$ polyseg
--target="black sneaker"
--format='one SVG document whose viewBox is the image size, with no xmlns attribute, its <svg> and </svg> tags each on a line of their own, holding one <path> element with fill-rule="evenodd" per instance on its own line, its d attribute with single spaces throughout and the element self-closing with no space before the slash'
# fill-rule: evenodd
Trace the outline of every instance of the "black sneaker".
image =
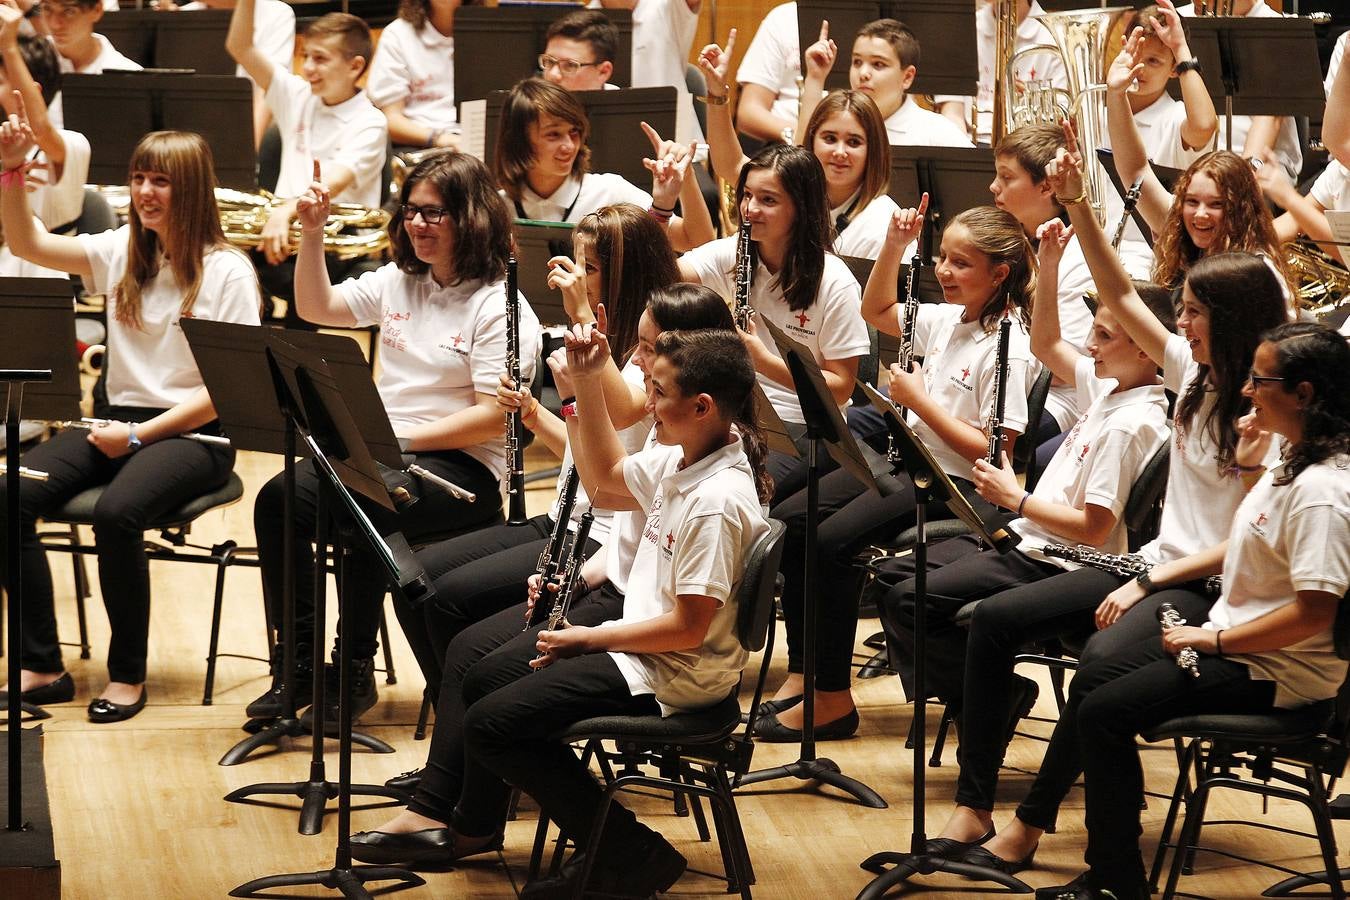
<svg viewBox="0 0 1350 900">
<path fill-rule="evenodd" d="M 273 647 L 271 662 L 272 683 L 269 689 L 256 699 L 247 705 L 245 712 L 252 719 L 278 718 L 284 713 L 282 698 L 284 687 L 283 657 L 285 648 L 279 643 Z M 313 673 L 312 654 L 309 645 L 299 645 L 296 650 L 296 687 L 294 697 L 296 709 L 302 708 L 311 702 Z"/>
<path fill-rule="evenodd" d="M 586 889 L 588 895 L 629 898 L 647 898 L 656 893 L 666 891 L 678 881 L 687 867 L 687 860 L 659 834 L 640 825 L 642 835 L 630 850 L 620 854 L 604 851 L 610 862 L 600 859 L 593 868 Z M 585 857 L 583 853 L 578 853 L 564 865 L 560 876 L 531 882 L 524 886 L 520 894 L 521 900 L 549 900 L 575 897 Z"/>
<path fill-rule="evenodd" d="M 352 721 L 356 721 L 376 704 L 378 696 L 374 675 L 374 658 L 351 660 L 351 699 Z M 324 730 L 326 735 L 336 736 L 339 717 L 340 672 L 336 664 L 330 663 L 325 665 L 323 674 L 325 695 Z M 313 706 L 301 716 L 302 727 L 313 731 Z"/>
</svg>

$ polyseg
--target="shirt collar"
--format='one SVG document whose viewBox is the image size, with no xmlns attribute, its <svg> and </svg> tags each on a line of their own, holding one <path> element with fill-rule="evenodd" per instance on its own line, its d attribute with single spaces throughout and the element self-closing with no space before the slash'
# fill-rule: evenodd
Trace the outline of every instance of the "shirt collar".
<svg viewBox="0 0 1350 900">
<path fill-rule="evenodd" d="M 429 20 L 416 32 L 419 39 L 426 47 L 438 50 L 443 48 L 448 49 L 453 49 L 454 40 L 453 35 L 448 36 L 440 33 Z"/>
<path fill-rule="evenodd" d="M 673 493 L 685 494 L 703 481 L 724 469 L 742 467 L 749 471 L 748 462 L 744 454 L 739 433 L 733 430 L 732 440 L 707 455 L 692 465 L 675 471 L 663 479 L 664 493 L 668 497 Z"/>
</svg>

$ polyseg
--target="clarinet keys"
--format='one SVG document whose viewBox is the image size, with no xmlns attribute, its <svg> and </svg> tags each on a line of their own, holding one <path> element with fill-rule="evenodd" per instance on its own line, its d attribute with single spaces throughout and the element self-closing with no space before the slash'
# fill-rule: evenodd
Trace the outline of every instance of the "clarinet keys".
<svg viewBox="0 0 1350 900">
<path fill-rule="evenodd" d="M 1165 602 L 1158 607 L 1157 614 L 1161 626 L 1165 629 L 1186 625 L 1187 621 L 1171 603 Z M 1192 646 L 1185 646 L 1178 652 L 1176 663 L 1178 667 L 1186 670 L 1194 677 L 1199 677 L 1199 654 Z"/>
</svg>

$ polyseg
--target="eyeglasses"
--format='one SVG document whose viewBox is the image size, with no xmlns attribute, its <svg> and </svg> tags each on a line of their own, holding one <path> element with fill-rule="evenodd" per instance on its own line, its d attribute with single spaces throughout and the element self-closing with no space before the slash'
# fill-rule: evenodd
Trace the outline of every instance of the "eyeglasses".
<svg viewBox="0 0 1350 900">
<path fill-rule="evenodd" d="M 1248 380 L 1254 385 L 1258 385 L 1262 383 L 1283 383 L 1287 381 L 1287 378 L 1283 376 L 1268 376 L 1258 375 L 1253 368 L 1248 374 Z"/>
<path fill-rule="evenodd" d="M 574 60 L 557 58 L 546 54 L 541 54 L 537 60 L 540 70 L 546 72 L 556 66 L 563 76 L 574 76 L 582 67 L 599 66 L 599 62 L 582 63 Z"/>
<path fill-rule="evenodd" d="M 439 225 L 448 212 L 443 207 L 432 206 L 421 206 L 405 203 L 399 207 L 400 214 L 405 221 L 411 221 L 420 214 L 424 222 L 429 225 Z"/>
</svg>

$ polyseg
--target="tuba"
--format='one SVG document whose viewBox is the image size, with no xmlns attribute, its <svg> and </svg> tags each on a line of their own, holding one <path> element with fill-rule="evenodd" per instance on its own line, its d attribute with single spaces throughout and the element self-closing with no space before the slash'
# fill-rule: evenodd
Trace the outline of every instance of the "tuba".
<svg viewBox="0 0 1350 900">
<path fill-rule="evenodd" d="M 1297 286 L 1297 296 L 1300 307 L 1319 321 L 1326 320 L 1350 304 L 1350 271 L 1319 247 L 1308 241 L 1297 241 L 1284 244 L 1286 264 L 1292 279 Z"/>
</svg>

